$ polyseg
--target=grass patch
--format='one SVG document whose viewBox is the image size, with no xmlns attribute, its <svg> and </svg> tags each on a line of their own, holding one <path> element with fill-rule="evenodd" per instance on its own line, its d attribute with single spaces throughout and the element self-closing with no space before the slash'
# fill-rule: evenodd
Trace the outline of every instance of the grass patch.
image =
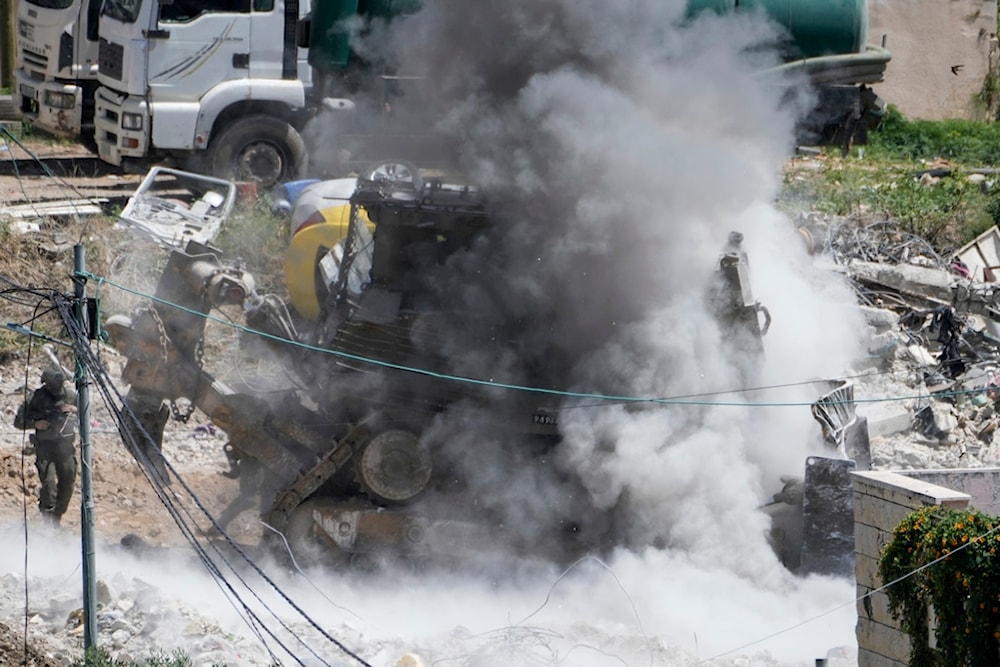
<svg viewBox="0 0 1000 667">
<path fill-rule="evenodd" d="M 119 660 L 111 657 L 105 649 L 98 647 L 89 649 L 83 658 L 75 661 L 71 667 L 192 667 L 193 663 L 189 657 L 180 650 L 176 650 L 169 654 L 160 652 L 154 653 L 140 662 L 132 660 Z M 213 663 L 213 667 L 225 667 L 217 663 Z"/>
<path fill-rule="evenodd" d="M 913 161 L 942 159 L 967 165 L 992 165 L 1000 163 L 1000 124 L 996 123 L 959 119 L 939 121 L 909 120 L 895 107 L 890 105 L 880 126 L 869 134 L 869 144 L 865 152 L 876 158 L 899 161 Z"/>
<path fill-rule="evenodd" d="M 990 167 L 1000 161 L 1000 124 L 964 120 L 932 121 L 910 121 L 891 106 L 883 124 L 869 135 L 869 145 L 856 147 L 845 158 L 831 150 L 814 159 L 789 161 L 777 205 L 790 214 L 811 210 L 834 216 L 849 217 L 868 222 L 894 222 L 902 231 L 922 237 L 944 254 L 968 242 L 1000 220 L 1000 173 L 993 174 Z"/>
</svg>

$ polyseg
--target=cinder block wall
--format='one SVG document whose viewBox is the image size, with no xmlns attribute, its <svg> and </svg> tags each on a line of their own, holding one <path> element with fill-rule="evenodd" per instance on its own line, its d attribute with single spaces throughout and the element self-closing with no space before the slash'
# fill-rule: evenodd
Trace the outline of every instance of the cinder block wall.
<svg viewBox="0 0 1000 667">
<path fill-rule="evenodd" d="M 898 628 L 888 609 L 888 596 L 883 592 L 878 592 L 867 598 L 862 597 L 883 585 L 878 573 L 878 563 L 882 548 L 887 544 L 896 525 L 912 512 L 924 506 L 935 505 L 959 509 L 969 507 L 971 497 L 967 493 L 959 492 L 899 473 L 879 471 L 854 472 L 853 495 L 855 526 L 855 567 L 857 587 L 857 613 L 858 667 L 908 667 L 910 651 L 909 637 Z"/>
</svg>

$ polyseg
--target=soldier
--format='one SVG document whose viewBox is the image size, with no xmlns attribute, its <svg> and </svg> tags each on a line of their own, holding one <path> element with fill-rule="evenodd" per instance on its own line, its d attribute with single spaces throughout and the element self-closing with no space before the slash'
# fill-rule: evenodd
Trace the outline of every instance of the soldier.
<svg viewBox="0 0 1000 667">
<path fill-rule="evenodd" d="M 53 366 L 46 369 L 41 376 L 42 384 L 18 410 L 14 422 L 15 427 L 23 430 L 36 429 L 30 440 L 35 452 L 37 468 L 41 485 L 39 499 L 39 508 L 43 517 L 58 525 L 72 498 L 76 475 L 74 415 L 77 411 L 75 391 L 65 386 L 65 376 L 60 368 Z"/>
</svg>

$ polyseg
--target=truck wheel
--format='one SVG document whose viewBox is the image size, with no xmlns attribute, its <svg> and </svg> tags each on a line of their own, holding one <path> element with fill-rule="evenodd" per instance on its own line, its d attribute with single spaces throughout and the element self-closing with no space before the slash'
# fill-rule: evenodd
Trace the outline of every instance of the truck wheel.
<svg viewBox="0 0 1000 667">
<path fill-rule="evenodd" d="M 209 148 L 208 163 L 211 173 L 217 177 L 237 181 L 254 181 L 263 189 L 269 189 L 283 182 L 304 178 L 308 165 L 308 156 L 304 142 L 299 133 L 289 124 L 272 116 L 257 115 L 239 119 L 221 131 Z"/>
</svg>

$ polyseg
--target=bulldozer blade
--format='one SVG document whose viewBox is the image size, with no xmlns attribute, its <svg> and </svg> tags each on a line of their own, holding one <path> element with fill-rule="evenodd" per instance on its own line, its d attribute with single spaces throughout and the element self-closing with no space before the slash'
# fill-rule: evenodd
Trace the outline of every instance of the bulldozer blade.
<svg viewBox="0 0 1000 667">
<path fill-rule="evenodd" d="M 852 577 L 854 573 L 854 523 L 851 473 L 857 468 L 853 460 L 811 457 L 806 460 L 803 500 L 803 531 L 800 574 L 813 573 Z"/>
</svg>

